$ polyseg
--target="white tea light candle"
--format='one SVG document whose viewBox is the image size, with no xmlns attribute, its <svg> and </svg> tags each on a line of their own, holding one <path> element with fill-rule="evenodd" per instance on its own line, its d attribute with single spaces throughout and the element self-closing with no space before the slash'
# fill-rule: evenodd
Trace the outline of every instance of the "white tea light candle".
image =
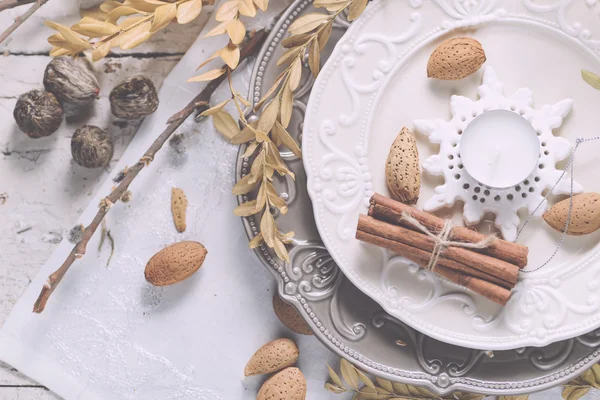
<svg viewBox="0 0 600 400">
<path fill-rule="evenodd" d="M 482 184 L 494 188 L 507 188 L 519 184 L 529 176 L 537 166 L 540 155 L 540 144 L 535 131 L 530 123 L 517 113 L 506 110 L 491 110 L 478 116 L 468 124 L 463 133 L 460 143 L 460 151 L 462 162 L 466 171 L 475 179 Z"/>
</svg>

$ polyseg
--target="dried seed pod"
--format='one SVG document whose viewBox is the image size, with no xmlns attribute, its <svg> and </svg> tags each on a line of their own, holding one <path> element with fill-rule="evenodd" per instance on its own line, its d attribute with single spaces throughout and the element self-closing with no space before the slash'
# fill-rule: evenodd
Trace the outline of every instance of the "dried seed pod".
<svg viewBox="0 0 600 400">
<path fill-rule="evenodd" d="M 144 117 L 153 113 L 158 107 L 159 102 L 156 90 L 151 80 L 144 76 L 138 75 L 129 78 L 116 86 L 111 92 L 109 98 L 110 98 L 111 110 L 114 116 L 124 119 L 138 119 Z"/>
<path fill-rule="evenodd" d="M 97 98 L 100 90 L 98 82 L 90 67 L 86 61 L 80 58 L 74 58 L 66 56 L 53 59 L 47 66 L 45 71 L 43 80 L 46 90 L 53 93 L 61 101 L 78 106 L 87 105 Z"/>
<path fill-rule="evenodd" d="M 19 129 L 32 138 L 39 138 L 48 136 L 55 132 L 61 125 L 64 113 L 62 108 L 56 97 L 51 93 L 41 90 L 32 90 L 20 96 L 15 106 L 13 114 Z"/>
<path fill-rule="evenodd" d="M 71 145 L 71 152 L 74 159 L 79 165 L 88 168 L 96 168 L 108 165 L 112 158 L 114 152 L 114 148 L 112 140 L 109 134 L 100 128 L 90 125 L 85 125 L 76 130 L 72 138 Z"/>
</svg>

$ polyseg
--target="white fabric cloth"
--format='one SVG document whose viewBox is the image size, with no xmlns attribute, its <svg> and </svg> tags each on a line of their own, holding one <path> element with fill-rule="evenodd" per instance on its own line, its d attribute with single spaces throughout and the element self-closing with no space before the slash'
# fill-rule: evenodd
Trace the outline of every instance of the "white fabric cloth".
<svg viewBox="0 0 600 400">
<path fill-rule="evenodd" d="M 113 259 L 107 267 L 108 249 L 98 252 L 99 234 L 95 235 L 84 258 L 75 263 L 50 300 L 44 313 L 38 315 L 31 312 L 35 300 L 48 275 L 58 267 L 73 246 L 64 240 L 41 270 L 15 307 L 0 333 L 0 358 L 67 400 L 159 399 L 164 400 L 225 400 L 254 399 L 265 377 L 242 378 L 245 364 L 254 351 L 266 342 L 283 336 L 295 338 L 301 350 L 299 365 L 308 380 L 308 399 L 350 399 L 350 395 L 333 395 L 322 387 L 327 378 L 326 363 L 337 365 L 339 360 L 313 337 L 293 335 L 275 318 L 271 304 L 276 282 L 247 246 L 248 241 L 239 219 L 232 214 L 236 199 L 230 194 L 233 183 L 237 148 L 227 143 L 215 132 L 210 121 L 196 123 L 190 118 L 180 130 L 186 137 L 187 154 L 181 159 L 166 147 L 132 184 L 133 200 L 127 204 L 118 204 L 110 211 L 107 221 L 116 246 Z M 198 40 L 165 81 L 160 93 L 161 104 L 157 112 L 145 121 L 112 174 L 135 163 L 163 129 L 169 116 L 182 108 L 200 89 L 202 85 L 186 83 L 199 63 L 221 45 L 220 38 Z M 208 250 L 208 256 L 201 270 L 185 282 L 167 288 L 156 288 L 145 282 L 143 271 L 147 260 L 164 246 L 182 240 L 201 241 Z M 187 232 L 178 234 L 171 219 L 170 196 L 172 186 L 183 188 L 189 201 Z M 95 215 L 100 198 L 109 193 L 113 183 L 109 178 L 81 216 L 81 222 L 87 224 Z M 240 92 L 246 93 L 251 64 L 245 66 L 236 73 L 236 86 Z M 558 399 L 559 388 L 534 398 Z M 225 98 L 228 92 L 222 88 L 212 97 L 215 102 Z M 279 13 L 274 0 L 268 17 Z"/>
</svg>

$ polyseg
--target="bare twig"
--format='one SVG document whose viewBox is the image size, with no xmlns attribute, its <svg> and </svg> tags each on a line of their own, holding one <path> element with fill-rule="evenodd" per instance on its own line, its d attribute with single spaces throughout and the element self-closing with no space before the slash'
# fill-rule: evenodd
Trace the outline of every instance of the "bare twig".
<svg viewBox="0 0 600 400">
<path fill-rule="evenodd" d="M 34 2 L 37 0 L 0 0 L 0 12 L 9 9 L 22 5 L 29 4 Z"/>
<path fill-rule="evenodd" d="M 49 276 L 40 293 L 32 311 L 42 313 L 49 298 L 73 263 L 84 255 L 89 241 L 102 222 L 112 205 L 116 203 L 128 189 L 131 183 L 142 170 L 146 166 L 153 160 L 156 154 L 179 127 L 194 111 L 197 107 L 207 105 L 214 92 L 227 77 L 223 75 L 208 83 L 204 89 L 182 110 L 169 119 L 168 125 L 164 132 L 158 137 L 135 165 L 128 168 L 121 182 L 110 194 L 101 201 L 98 212 L 90 224 L 86 228 L 82 239 L 73 249 L 61 266 Z M 268 31 L 264 29 L 252 34 L 241 50 L 240 62 L 252 55 L 261 45 L 268 35 Z"/>
<path fill-rule="evenodd" d="M 35 0 L 35 3 L 23 14 L 15 19 L 15 20 L 5 31 L 0 34 L 0 44 L 13 32 L 41 7 L 49 0 Z M 17 3 L 25 3 L 21 1 Z"/>
</svg>

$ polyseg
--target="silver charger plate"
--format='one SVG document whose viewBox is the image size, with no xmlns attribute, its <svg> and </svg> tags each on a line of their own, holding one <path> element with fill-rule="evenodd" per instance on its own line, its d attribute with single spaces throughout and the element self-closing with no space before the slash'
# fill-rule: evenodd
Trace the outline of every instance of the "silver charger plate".
<svg viewBox="0 0 600 400">
<path fill-rule="evenodd" d="M 380 306 L 350 283 L 337 266 L 322 243 L 315 225 L 311 203 L 306 188 L 306 176 L 302 162 L 290 152 L 282 151 L 282 156 L 296 175 L 295 181 L 288 177 L 276 179 L 277 189 L 289 204 L 289 213 L 275 216 L 282 231 L 295 231 L 295 242 L 290 247 L 290 264 L 282 262 L 264 245 L 254 250 L 257 256 L 276 278 L 280 296 L 297 309 L 313 330 L 315 335 L 328 349 L 345 358 L 364 371 L 385 379 L 423 386 L 440 395 L 458 391 L 497 395 L 509 395 L 543 390 L 572 379 L 600 360 L 600 329 L 579 337 L 562 341 L 540 348 L 529 347 L 503 351 L 489 352 L 450 345 L 426 336 L 386 313 Z M 257 58 L 250 83 L 250 99 L 256 104 L 268 89 L 280 71 L 275 62 L 284 51 L 280 43 L 287 35 L 287 28 L 296 18 L 312 9 L 311 0 L 297 0 L 280 19 Z M 300 141 L 306 106 L 314 80 L 306 67 L 302 83 L 295 95 L 294 112 L 289 132 Z M 336 22 L 332 37 L 322 56 L 324 62 L 349 25 L 341 19 Z M 247 174 L 252 160 L 242 157 L 245 147 L 241 145 L 236 170 L 236 180 Z M 260 232 L 259 221 L 253 217 L 241 219 L 250 239 Z M 256 192 L 237 198 L 241 203 L 254 199 Z"/>
</svg>

